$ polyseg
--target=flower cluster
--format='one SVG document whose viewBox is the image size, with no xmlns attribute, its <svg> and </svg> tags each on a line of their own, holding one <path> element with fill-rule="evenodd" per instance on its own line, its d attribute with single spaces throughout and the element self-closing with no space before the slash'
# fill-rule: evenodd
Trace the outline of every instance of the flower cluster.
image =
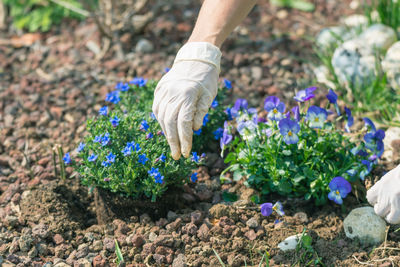
<svg viewBox="0 0 400 267">
<path fill-rule="evenodd" d="M 370 119 L 364 118 L 366 132 L 360 131 L 364 136 L 363 140 L 355 140 L 345 133 L 350 132 L 354 122 L 350 109 L 346 107 L 341 111 L 337 101 L 338 97 L 333 90 L 329 90 L 327 97 L 329 102 L 328 107 L 333 106 L 334 111 L 310 104 L 305 105 L 301 104 L 315 97 L 316 86 L 298 92 L 294 98 L 299 104 L 289 110 L 278 97 L 272 96 L 267 97 L 264 102 L 264 112 L 257 113 L 255 109 L 249 108 L 246 99 L 238 99 L 232 107 L 225 109 L 228 118 L 223 127 L 214 132 L 215 138 L 220 140 L 222 152 L 229 151 L 225 161 L 230 164 L 226 171 L 232 170 L 234 179 L 240 179 L 246 176 L 248 185 L 260 190 L 264 195 L 274 192 L 284 195 L 303 196 L 307 199 L 314 199 L 316 204 L 324 204 L 329 199 L 340 204 L 351 190 L 350 182 L 364 180 L 383 153 L 383 139 L 385 135 L 383 130 L 378 130 Z M 339 128 L 341 123 L 344 127 L 344 131 Z"/>
<path fill-rule="evenodd" d="M 65 154 L 63 159 L 65 164 L 70 164 L 80 173 L 82 184 L 99 187 L 130 196 L 137 199 L 148 198 L 154 201 L 164 193 L 170 187 L 178 187 L 190 182 L 196 182 L 198 174 L 191 171 L 200 163 L 203 157 L 194 152 L 191 159 L 182 158 L 178 161 L 173 160 L 169 155 L 169 147 L 158 123 L 151 112 L 151 96 L 157 83 L 140 78 L 136 78 L 127 83 L 119 83 L 115 86 L 115 90 L 107 95 L 105 100 L 114 105 L 101 107 L 97 117 L 87 121 L 87 128 L 88 134 L 75 150 Z M 142 108 L 137 108 L 137 105 L 142 105 L 148 103 Z"/>
</svg>

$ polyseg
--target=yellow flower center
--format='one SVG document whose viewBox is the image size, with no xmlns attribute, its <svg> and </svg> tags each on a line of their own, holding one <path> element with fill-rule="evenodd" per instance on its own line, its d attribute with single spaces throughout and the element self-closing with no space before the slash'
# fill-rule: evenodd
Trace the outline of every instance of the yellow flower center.
<svg viewBox="0 0 400 267">
<path fill-rule="evenodd" d="M 340 195 L 340 192 L 337 190 L 336 189 L 335 194 Z"/>
<path fill-rule="evenodd" d="M 317 116 L 315 119 L 315 122 L 319 122 L 319 118 Z"/>
<path fill-rule="evenodd" d="M 278 110 L 276 108 L 274 108 L 273 113 L 276 113 L 274 114 L 278 113 Z"/>
<path fill-rule="evenodd" d="M 288 133 L 288 136 L 292 136 L 293 134 L 290 130 Z"/>
</svg>

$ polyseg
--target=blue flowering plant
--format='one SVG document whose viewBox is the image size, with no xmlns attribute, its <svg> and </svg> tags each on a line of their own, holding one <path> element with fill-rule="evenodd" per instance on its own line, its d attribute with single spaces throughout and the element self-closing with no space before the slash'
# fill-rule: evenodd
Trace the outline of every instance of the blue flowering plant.
<svg viewBox="0 0 400 267">
<path fill-rule="evenodd" d="M 311 87 L 297 93 L 294 98 L 298 104 L 290 109 L 278 98 L 274 96 L 267 97 L 264 102 L 264 110 L 259 112 L 253 108 L 249 108 L 246 99 L 238 99 L 233 107 L 226 109 L 229 118 L 221 131 L 220 144 L 222 151 L 226 156 L 225 161 L 231 165 L 220 175 L 225 181 L 245 179 L 245 184 L 259 190 L 263 196 L 274 193 L 286 196 L 303 197 L 307 200 L 311 199 L 318 205 L 325 204 L 329 199 L 338 204 L 342 204 L 345 197 L 351 192 L 352 188 L 362 190 L 362 183 L 366 177 L 377 163 L 383 152 L 383 139 L 385 135 L 384 131 L 377 129 L 370 119 L 364 118 L 365 128 L 355 130 L 354 121 L 350 110 L 346 106 L 342 112 L 337 102 L 337 95 L 331 89 L 326 96 L 328 100 L 326 108 L 310 104 L 317 88 Z M 232 173 L 231 178 L 226 176 L 227 171 Z"/>
<path fill-rule="evenodd" d="M 170 149 L 158 123 L 148 107 L 140 109 L 139 98 L 145 98 L 145 93 L 138 93 L 140 96 L 131 96 L 141 87 L 146 87 L 146 81 L 138 79 L 133 84 L 119 83 L 114 91 L 108 94 L 106 98 L 107 105 L 100 108 L 97 117 L 87 120 L 87 135 L 77 146 L 76 150 L 65 153 L 63 160 L 64 164 L 73 166 L 80 175 L 80 179 L 84 185 L 98 187 L 138 199 L 149 199 L 154 202 L 171 187 L 175 188 L 187 183 L 197 182 L 197 174 L 191 171 L 200 164 L 203 158 L 194 151 L 192 157 L 175 161 L 170 155 Z"/>
</svg>

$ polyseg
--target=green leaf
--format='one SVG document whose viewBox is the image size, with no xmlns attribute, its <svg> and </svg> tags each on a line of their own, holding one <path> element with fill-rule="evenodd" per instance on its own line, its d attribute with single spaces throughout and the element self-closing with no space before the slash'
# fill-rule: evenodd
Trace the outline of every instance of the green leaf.
<svg viewBox="0 0 400 267">
<path fill-rule="evenodd" d="M 306 248 L 311 248 L 312 240 L 311 236 L 308 235 L 308 234 L 304 234 L 306 235 L 303 235 L 302 240 L 302 245 Z"/>
<path fill-rule="evenodd" d="M 238 181 L 241 180 L 242 176 L 243 178 L 243 174 L 242 171 L 238 170 L 239 171 L 235 171 L 233 174 L 233 177 L 234 181 Z"/>
<path fill-rule="evenodd" d="M 225 202 L 234 202 L 238 200 L 238 196 L 236 194 L 227 192 L 228 191 L 224 191 L 222 194 L 222 197 Z"/>
<path fill-rule="evenodd" d="M 125 261 L 124 260 L 124 259 L 121 251 L 119 247 L 118 243 L 116 239 L 114 239 L 115 241 L 115 250 L 117 258 L 117 262 L 118 264 Z"/>
</svg>

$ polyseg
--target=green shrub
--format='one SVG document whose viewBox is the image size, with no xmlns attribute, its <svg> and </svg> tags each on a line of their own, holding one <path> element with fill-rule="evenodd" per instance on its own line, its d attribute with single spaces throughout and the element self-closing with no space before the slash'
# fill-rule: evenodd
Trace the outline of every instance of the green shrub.
<svg viewBox="0 0 400 267">
<path fill-rule="evenodd" d="M 372 0 L 368 1 L 364 1 L 364 9 L 365 13 L 369 20 L 371 24 L 378 22 L 382 23 L 393 28 L 397 32 L 399 31 L 400 23 L 400 1 L 396 0 Z M 375 10 L 378 15 L 378 20 L 372 15 Z"/>
<path fill-rule="evenodd" d="M 20 29 L 27 29 L 31 32 L 37 31 L 39 30 L 43 32 L 48 31 L 52 25 L 60 23 L 63 18 L 71 18 L 80 19 L 84 18 L 82 15 L 49 0 L 3 0 L 4 4 L 9 7 L 11 17 L 12 17 L 14 26 Z M 62 0 L 62 2 L 74 7 L 81 8 L 80 2 L 76 0 Z"/>
<path fill-rule="evenodd" d="M 383 152 L 383 142 L 384 132 L 376 129 L 372 122 L 366 117 L 365 120 L 368 130 L 364 137 L 365 140 L 359 140 L 361 132 L 347 134 L 338 127 L 340 120 L 346 119 L 345 127 L 349 133 L 354 120 L 349 109 L 345 109 L 346 113 L 342 114 L 336 102 L 337 97 L 332 90 L 328 95 L 335 106 L 338 117 L 328 120 L 328 114 L 334 113 L 319 107 L 309 105 L 308 109 L 303 105 L 296 106 L 292 110 L 293 116 L 286 112 L 286 105 L 276 97 L 268 97 L 265 101 L 265 109 L 268 113 L 268 118 L 259 117 L 255 111 L 248 108 L 245 100 L 239 99 L 231 110 L 233 120 L 225 125 L 224 133 L 221 139 L 221 148 L 230 151 L 225 160 L 230 166 L 223 172 L 232 171 L 234 180 L 246 179 L 246 184 L 260 191 L 262 195 L 277 193 L 284 196 L 304 197 L 306 199 L 313 199 L 318 206 L 327 202 L 329 192 L 333 190 L 331 181 L 336 177 L 343 177 L 354 184 L 359 184 L 371 170 Z M 314 96 L 311 92 L 316 88 L 309 88 L 299 92 L 296 98 L 299 102 L 303 102 Z M 222 179 L 229 179 L 222 175 Z M 359 138 L 350 138 L 354 135 Z M 240 133 L 234 137 L 235 132 Z"/>
</svg>

